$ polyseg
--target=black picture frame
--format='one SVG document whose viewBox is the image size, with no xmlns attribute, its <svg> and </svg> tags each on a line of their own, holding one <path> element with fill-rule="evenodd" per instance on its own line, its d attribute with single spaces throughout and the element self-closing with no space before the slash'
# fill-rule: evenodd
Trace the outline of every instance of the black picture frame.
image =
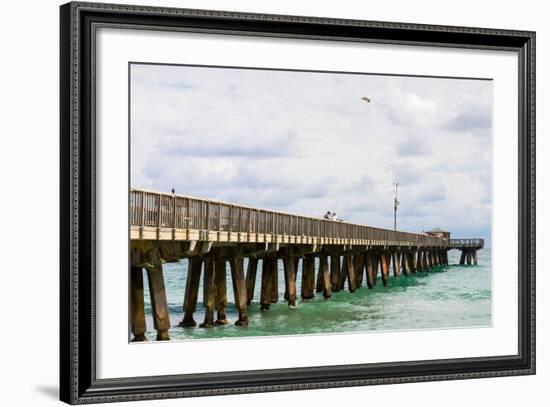
<svg viewBox="0 0 550 407">
<path fill-rule="evenodd" d="M 523 31 L 320 18 L 106 4 L 74 2 L 60 6 L 60 155 L 60 397 L 63 402 L 75 404 L 305 389 L 533 374 L 535 370 L 535 33 Z M 95 316 L 95 179 L 94 88 L 95 84 L 93 39 L 95 28 L 102 25 L 124 26 L 129 29 L 183 30 L 244 35 L 333 40 L 513 51 L 519 56 L 519 131 L 518 202 L 519 206 L 518 247 L 519 348 L 517 354 L 504 356 L 348 365 L 218 373 L 103 379 L 96 379 Z"/>
</svg>

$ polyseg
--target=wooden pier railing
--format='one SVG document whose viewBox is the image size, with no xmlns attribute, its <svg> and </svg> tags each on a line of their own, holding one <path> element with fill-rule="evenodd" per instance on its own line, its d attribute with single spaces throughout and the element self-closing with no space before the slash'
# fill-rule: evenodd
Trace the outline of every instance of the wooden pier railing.
<svg viewBox="0 0 550 407">
<path fill-rule="evenodd" d="M 480 249 L 484 247 L 484 239 L 480 238 L 470 238 L 468 239 L 449 239 L 448 243 L 448 247 L 452 249 L 472 248 L 476 248 Z"/>
<path fill-rule="evenodd" d="M 130 189 L 130 220 L 132 240 L 164 240 L 230 242 L 241 242 L 305 244 L 348 244 L 382 246 L 442 247 L 447 247 L 448 243 L 445 239 L 419 234 L 309 217 L 191 197 L 136 189 Z"/>
</svg>

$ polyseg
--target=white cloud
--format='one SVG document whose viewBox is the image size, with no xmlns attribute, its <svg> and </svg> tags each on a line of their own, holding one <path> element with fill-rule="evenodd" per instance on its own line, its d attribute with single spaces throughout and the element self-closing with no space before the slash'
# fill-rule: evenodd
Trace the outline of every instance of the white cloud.
<svg viewBox="0 0 550 407">
<path fill-rule="evenodd" d="M 398 223 L 403 230 L 420 231 L 439 226 L 465 236 L 480 234 L 487 238 L 490 232 L 491 194 L 491 113 L 492 85 L 490 81 L 405 77 L 168 66 L 132 65 L 131 185 L 167 191 L 174 187 L 178 193 L 282 210 L 299 214 L 320 216 L 329 209 L 348 221 L 385 227 L 393 227 L 393 181 L 399 181 L 400 207 Z M 360 99 L 364 96 L 371 98 L 371 104 Z"/>
</svg>

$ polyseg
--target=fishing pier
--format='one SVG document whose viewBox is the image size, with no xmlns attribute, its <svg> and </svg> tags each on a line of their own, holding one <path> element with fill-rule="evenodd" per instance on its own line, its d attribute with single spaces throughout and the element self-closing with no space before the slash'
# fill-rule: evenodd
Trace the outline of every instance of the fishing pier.
<svg viewBox="0 0 550 407">
<path fill-rule="evenodd" d="M 166 193 L 130 189 L 130 268 L 131 328 L 134 341 L 144 341 L 146 332 L 143 279 L 143 269 L 147 272 L 154 325 L 158 340 L 169 340 L 170 322 L 163 273 L 163 264 L 188 259 L 188 270 L 183 301 L 183 319 L 179 323 L 179 327 L 193 327 L 197 325 L 193 317 L 197 307 L 199 287 L 202 279 L 205 317 L 200 327 L 206 328 L 229 323 L 226 316 L 228 263 L 238 317 L 235 325 L 248 326 L 248 308 L 253 303 L 257 275 L 261 272 L 261 284 L 259 304 L 262 310 L 268 311 L 271 304 L 278 302 L 279 290 L 284 290 L 284 297 L 290 308 L 295 308 L 299 295 L 302 300 L 311 299 L 317 294 L 329 299 L 333 293 L 346 289 L 353 292 L 364 285 L 372 289 L 379 281 L 385 286 L 391 273 L 395 276 L 427 271 L 431 268 L 448 264 L 448 250 L 457 249 L 462 251 L 460 264 L 477 265 L 477 250 L 483 248 L 483 239 L 451 239 L 425 234 L 411 233 L 291 214 Z M 285 287 L 279 287 L 279 260 L 283 265 Z"/>
</svg>

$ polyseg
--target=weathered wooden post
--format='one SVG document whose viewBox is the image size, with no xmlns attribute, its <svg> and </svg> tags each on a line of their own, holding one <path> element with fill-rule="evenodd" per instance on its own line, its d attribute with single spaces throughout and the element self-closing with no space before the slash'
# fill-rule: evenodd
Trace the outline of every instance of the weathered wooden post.
<svg viewBox="0 0 550 407">
<path fill-rule="evenodd" d="M 427 250 L 423 250 L 422 258 L 423 264 L 423 271 L 429 271 L 429 259 L 428 252 Z"/>
<path fill-rule="evenodd" d="M 183 319 L 179 324 L 180 327 L 193 327 L 197 325 L 193 318 L 193 315 L 196 309 L 202 264 L 202 259 L 199 257 L 193 257 L 189 259 L 184 301 L 184 315 Z"/>
<path fill-rule="evenodd" d="M 214 281 L 216 288 L 216 306 L 217 314 L 216 325 L 224 325 L 228 324 L 227 316 L 225 311 L 227 306 L 227 288 L 226 265 L 226 259 L 216 259 L 215 264 L 215 272 Z"/>
<path fill-rule="evenodd" d="M 144 297 L 143 274 L 141 267 L 131 267 L 130 273 L 130 277 L 131 321 L 131 329 L 133 336 L 132 342 L 146 341 L 145 335 L 146 331 L 146 323 L 144 307 Z"/>
<path fill-rule="evenodd" d="M 465 263 L 465 256 L 466 250 L 464 249 L 461 250 L 461 255 L 459 263 L 460 265 L 464 265 Z"/>
<path fill-rule="evenodd" d="M 365 263 L 364 264 L 365 254 L 363 253 L 356 253 L 354 256 L 355 263 L 354 266 L 356 278 L 356 287 L 359 288 L 362 286 Z"/>
<path fill-rule="evenodd" d="M 374 269 L 375 265 L 373 263 L 377 262 L 376 263 L 376 268 L 378 268 L 378 264 L 377 260 L 376 255 L 369 252 L 368 251 L 365 255 L 365 263 L 367 271 L 367 287 L 371 288 L 375 286 L 376 284 L 376 271 Z"/>
<path fill-rule="evenodd" d="M 336 255 L 332 255 L 330 261 L 330 270 L 331 278 L 332 292 L 336 292 L 340 291 L 340 256 Z"/>
<path fill-rule="evenodd" d="M 372 274 L 373 286 L 376 285 L 377 280 L 379 271 L 380 257 L 380 256 L 378 252 L 372 252 L 371 254 Z"/>
<path fill-rule="evenodd" d="M 302 300 L 308 300 L 314 298 L 315 274 L 315 257 L 312 255 L 305 255 L 303 262 L 303 267 L 301 287 L 301 294 Z"/>
<path fill-rule="evenodd" d="M 473 259 L 474 265 L 478 265 L 477 250 L 474 249 L 473 254 Z"/>
<path fill-rule="evenodd" d="M 393 271 L 394 277 L 399 277 L 400 273 L 399 251 L 396 249 L 395 248 L 392 254 Z"/>
<path fill-rule="evenodd" d="M 423 252 L 422 250 L 418 250 L 417 255 L 417 270 L 421 272 L 423 272 L 425 271 L 424 266 L 424 259 Z"/>
<path fill-rule="evenodd" d="M 347 254 L 345 255 L 344 256 L 343 265 L 343 269 L 344 269 L 347 276 L 348 284 L 348 288 L 350 292 L 355 292 L 356 288 L 357 288 L 356 281 L 356 277 L 354 265 L 353 258 L 352 254 Z"/>
<path fill-rule="evenodd" d="M 390 256 L 388 252 L 382 252 L 380 258 L 381 269 L 382 275 L 383 285 L 386 286 L 389 275 L 389 262 L 390 262 L 389 258 Z"/>
<path fill-rule="evenodd" d="M 404 274 L 408 276 L 410 273 L 410 272 L 409 251 L 403 251 L 402 254 L 402 265 Z"/>
<path fill-rule="evenodd" d="M 285 272 L 287 292 L 287 299 L 289 308 L 296 308 L 296 267 L 296 263 L 293 257 L 288 256 L 283 259 L 283 263 Z"/>
<path fill-rule="evenodd" d="M 261 289 L 261 296 L 260 300 L 261 310 L 265 311 L 269 310 L 271 302 L 272 288 L 272 280 L 273 282 L 272 273 L 272 262 L 270 258 L 264 257 L 262 260 L 262 266 Z"/>
<path fill-rule="evenodd" d="M 254 257 L 250 257 L 248 260 L 247 272 L 246 276 L 247 286 L 247 304 L 250 305 L 253 299 L 255 287 L 257 272 L 258 258 Z"/>
<path fill-rule="evenodd" d="M 467 264 L 467 265 L 471 265 L 472 263 L 472 251 L 473 250 L 469 249 L 468 248 L 466 256 Z"/>
<path fill-rule="evenodd" d="M 323 275 L 321 272 L 321 269 L 319 264 L 319 269 L 317 273 L 316 283 L 315 287 L 315 291 L 316 293 L 320 293 L 323 292 L 324 288 Z M 319 256 L 319 260 L 320 262 L 320 258 Z"/>
<path fill-rule="evenodd" d="M 426 264 L 426 269 L 429 270 L 432 266 L 433 265 L 432 262 L 431 250 L 426 250 L 428 251 L 425 251 L 424 257 Z"/>
<path fill-rule="evenodd" d="M 157 331 L 157 341 L 165 340 L 169 340 L 168 330 L 170 327 L 169 315 L 167 301 L 165 286 L 164 282 L 162 265 L 158 264 L 151 268 L 147 268 L 152 311 L 154 324 L 154 327 Z"/>
<path fill-rule="evenodd" d="M 235 324 L 238 326 L 245 326 L 249 324 L 247 308 L 247 291 L 244 270 L 243 258 L 239 256 L 230 257 L 230 266 L 234 293 L 235 303 L 239 317 Z"/>
<path fill-rule="evenodd" d="M 215 304 L 217 295 L 215 283 L 215 260 L 212 258 L 207 258 L 205 261 L 205 270 L 203 278 L 203 302 L 205 310 L 205 315 L 204 322 L 198 326 L 204 328 L 209 328 L 215 326 L 214 322 L 214 318 Z"/>
<path fill-rule="evenodd" d="M 271 303 L 277 303 L 278 301 L 279 296 L 278 277 L 279 273 L 278 264 L 278 259 L 279 258 L 275 257 L 272 260 L 273 264 L 272 265 L 272 280 L 273 278 L 272 284 Z"/>
<path fill-rule="evenodd" d="M 319 269 L 318 273 L 321 277 L 322 282 L 323 294 L 324 298 L 327 299 L 331 297 L 332 293 L 332 288 L 331 277 L 328 264 L 328 257 L 324 254 L 319 254 Z"/>
<path fill-rule="evenodd" d="M 340 269 L 339 284 L 340 290 L 344 289 L 348 274 L 348 269 L 346 259 L 347 253 L 342 254 L 342 264 Z"/>
<path fill-rule="evenodd" d="M 285 297 L 284 297 L 287 302 L 289 298 L 288 293 L 289 285 L 292 284 L 294 288 L 293 288 L 296 295 L 297 297 L 297 276 L 298 274 L 300 257 L 299 256 L 295 256 L 294 258 L 293 256 L 294 268 L 294 274 L 290 277 L 292 277 L 292 281 L 286 282 L 285 280 L 285 289 L 286 287 Z M 302 269 L 302 273 L 303 275 L 303 271 Z"/>
<path fill-rule="evenodd" d="M 416 273 L 418 271 L 417 266 L 417 256 L 416 249 L 414 249 L 409 253 L 410 269 L 412 273 Z"/>
</svg>

